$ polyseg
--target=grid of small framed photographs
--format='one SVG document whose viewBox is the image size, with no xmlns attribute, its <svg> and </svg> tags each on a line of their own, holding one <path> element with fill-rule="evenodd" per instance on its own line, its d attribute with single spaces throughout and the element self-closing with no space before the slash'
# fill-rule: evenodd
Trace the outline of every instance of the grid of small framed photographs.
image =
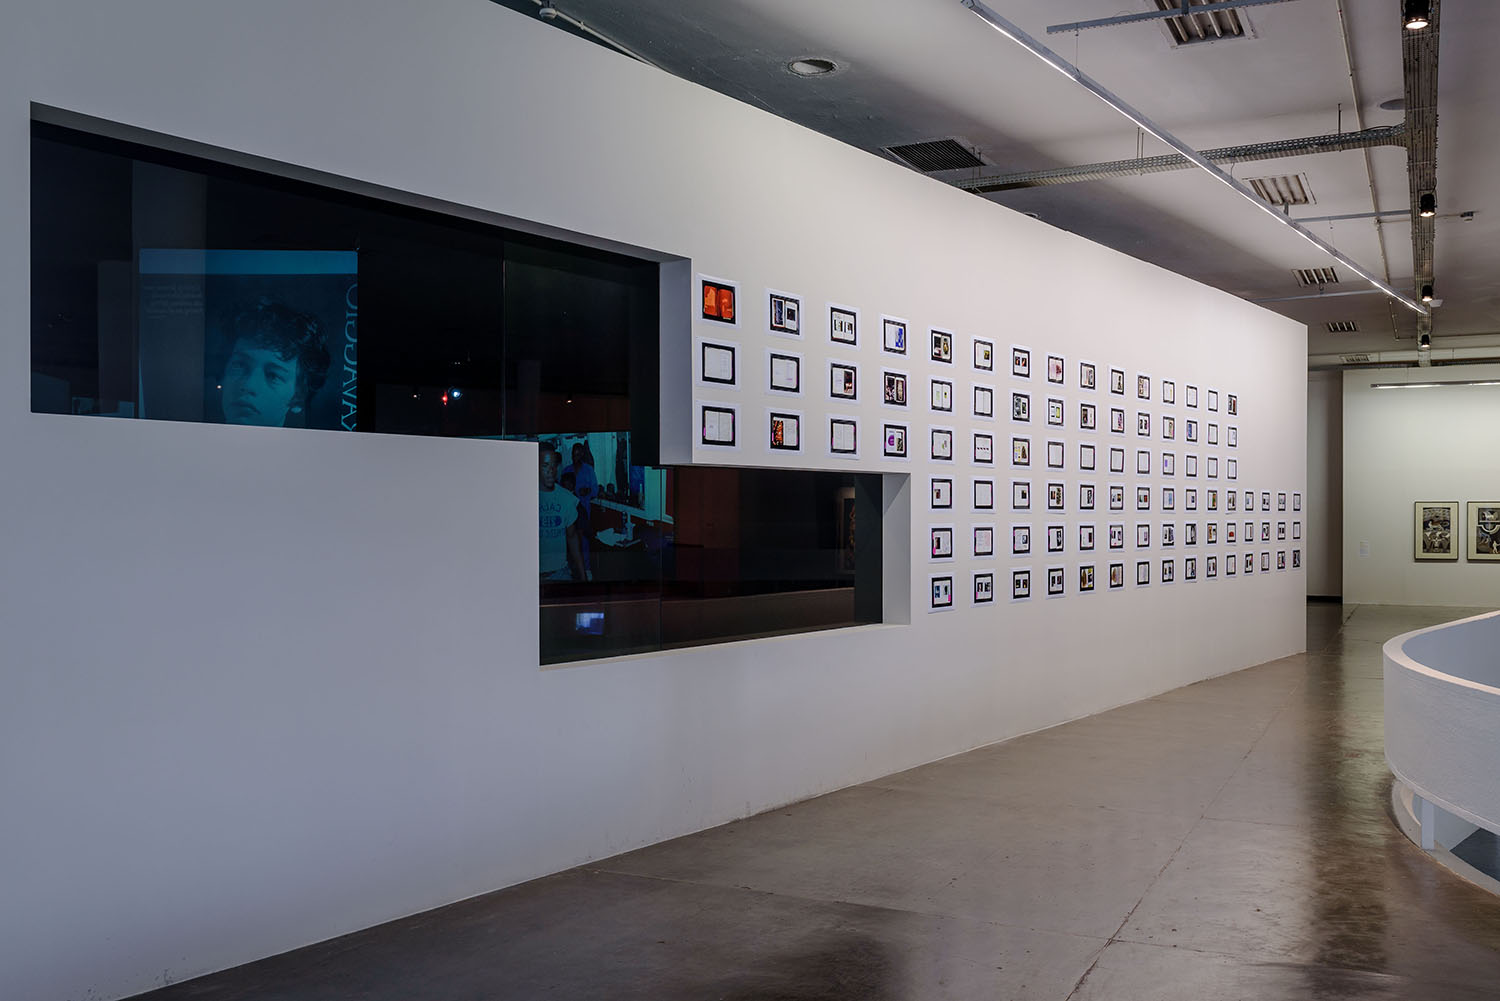
<svg viewBox="0 0 1500 1001">
<path fill-rule="evenodd" d="M 1185 585 L 1302 568 L 1301 494 L 1297 491 L 1248 489 L 1240 467 L 1242 401 L 1239 392 L 1063 353 L 1032 343 L 918 323 L 903 316 L 772 288 L 754 290 L 762 302 L 735 309 L 745 285 L 701 274 L 696 289 L 703 306 L 694 332 L 694 403 L 701 449 L 800 453 L 830 465 L 853 460 L 862 469 L 908 468 L 912 475 L 918 537 L 927 544 L 927 608 L 933 612 L 1000 603 L 1045 600 L 1146 587 Z"/>
</svg>

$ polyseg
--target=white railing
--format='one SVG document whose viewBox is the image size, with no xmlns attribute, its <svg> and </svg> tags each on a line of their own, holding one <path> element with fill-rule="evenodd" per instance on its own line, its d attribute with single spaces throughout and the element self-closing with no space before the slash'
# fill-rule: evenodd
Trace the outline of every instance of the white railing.
<svg viewBox="0 0 1500 1001">
<path fill-rule="evenodd" d="M 1422 847 L 1436 848 L 1446 820 L 1435 811 L 1440 810 L 1463 822 L 1500 833 L 1500 611 L 1395 636 L 1384 644 L 1385 751 L 1390 770 L 1416 797 L 1414 810 L 1420 822 Z"/>
</svg>

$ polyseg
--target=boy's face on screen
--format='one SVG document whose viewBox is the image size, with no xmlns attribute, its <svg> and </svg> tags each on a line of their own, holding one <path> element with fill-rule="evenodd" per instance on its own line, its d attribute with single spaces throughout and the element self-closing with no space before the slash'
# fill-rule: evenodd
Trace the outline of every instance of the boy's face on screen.
<svg viewBox="0 0 1500 1001">
<path fill-rule="evenodd" d="M 556 484 L 559 467 L 559 457 L 556 452 L 548 449 L 543 449 L 540 454 L 539 471 L 539 484 L 541 490 L 551 490 Z"/>
<path fill-rule="evenodd" d="M 231 424 L 278 427 L 284 426 L 296 389 L 298 363 L 295 359 L 287 360 L 274 350 L 238 339 L 226 364 L 222 385 L 222 405 L 225 421 Z"/>
</svg>

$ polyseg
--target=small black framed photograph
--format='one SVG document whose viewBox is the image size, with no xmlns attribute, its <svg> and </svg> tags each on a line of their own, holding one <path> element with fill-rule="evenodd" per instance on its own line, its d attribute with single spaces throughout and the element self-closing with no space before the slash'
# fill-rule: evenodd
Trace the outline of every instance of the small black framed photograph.
<svg viewBox="0 0 1500 1001">
<path fill-rule="evenodd" d="M 904 408 L 908 406 L 908 377 L 907 373 L 894 370 L 882 370 L 883 397 L 882 401 L 885 405 Z"/>
<path fill-rule="evenodd" d="M 1095 404 L 1089 403 L 1081 403 L 1079 411 L 1080 418 L 1079 423 L 1080 429 L 1089 431 L 1093 431 L 1097 429 L 1097 409 Z"/>
<path fill-rule="evenodd" d="M 952 429 L 934 427 L 930 429 L 930 458 L 939 461 L 951 461 L 953 457 L 953 441 L 954 433 Z"/>
<path fill-rule="evenodd" d="M 993 371 L 994 346 L 992 341 L 976 338 L 973 343 L 973 368 L 980 371 Z"/>
<path fill-rule="evenodd" d="M 994 481 L 987 479 L 975 479 L 972 484 L 972 502 L 974 510 L 994 510 Z"/>
<path fill-rule="evenodd" d="M 1079 362 L 1079 388 L 1092 391 L 1096 389 L 1096 365 L 1091 362 Z"/>
<path fill-rule="evenodd" d="M 1064 401 L 1057 398 L 1048 398 L 1047 403 L 1047 422 L 1049 426 L 1060 427 L 1064 425 L 1065 416 L 1064 411 Z"/>
<path fill-rule="evenodd" d="M 1151 507 L 1151 488 L 1147 486 L 1138 486 L 1136 489 L 1136 509 L 1139 511 L 1149 510 Z"/>
<path fill-rule="evenodd" d="M 1079 469 L 1085 471 L 1094 471 L 1096 468 L 1096 447 L 1091 443 L 1080 443 L 1079 450 Z"/>
<path fill-rule="evenodd" d="M 974 385 L 972 389 L 973 409 L 973 416 L 984 418 L 994 418 L 994 391 L 992 387 L 981 385 Z"/>
<path fill-rule="evenodd" d="M 701 276 L 700 281 L 700 319 L 727 325 L 738 325 L 737 304 L 737 284 L 728 281 Z"/>
<path fill-rule="evenodd" d="M 1121 447 L 1110 447 L 1110 460 L 1109 471 L 1113 474 L 1123 474 L 1125 471 L 1125 450 Z"/>
<path fill-rule="evenodd" d="M 1046 376 L 1049 383 L 1061 385 L 1065 380 L 1065 361 L 1061 356 L 1053 355 L 1048 355 Z"/>
<path fill-rule="evenodd" d="M 990 557 L 994 555 L 994 527 L 989 525 L 979 525 L 973 527 L 973 556 L 978 557 Z"/>
<path fill-rule="evenodd" d="M 1136 467 L 1137 474 L 1144 475 L 1149 475 L 1151 470 L 1151 452 L 1147 449 L 1137 450 Z"/>
<path fill-rule="evenodd" d="M 1095 567 L 1092 565 L 1081 565 L 1079 568 L 1079 579 L 1078 590 L 1082 593 L 1089 593 L 1095 591 Z"/>
<path fill-rule="evenodd" d="M 1048 553 L 1064 552 L 1065 542 L 1065 527 L 1061 525 L 1048 525 L 1046 531 L 1046 549 Z"/>
<path fill-rule="evenodd" d="M 951 478 L 931 478 L 930 483 L 930 505 L 932 509 L 951 509 L 953 505 L 953 482 Z"/>
<path fill-rule="evenodd" d="M 1065 569 L 1061 567 L 1048 567 L 1047 572 L 1047 596 L 1054 597 L 1063 595 L 1065 590 Z"/>
<path fill-rule="evenodd" d="M 953 382 L 933 378 L 930 382 L 930 409 L 936 412 L 953 412 Z"/>
<path fill-rule="evenodd" d="M 1012 510 L 1030 510 L 1030 481 L 1012 481 Z"/>
<path fill-rule="evenodd" d="M 936 329 L 930 329 L 931 360 L 948 365 L 953 362 L 953 333 Z"/>
<path fill-rule="evenodd" d="M 857 399 L 857 387 L 858 381 L 857 366 L 848 363 L 836 362 L 830 362 L 829 371 L 829 394 L 832 399 L 853 401 Z"/>
<path fill-rule="evenodd" d="M 905 355 L 907 351 L 907 321 L 891 317 L 882 317 L 882 350 L 887 353 Z"/>
<path fill-rule="evenodd" d="M 1137 412 L 1137 435 L 1140 437 L 1150 437 L 1151 433 L 1151 415 L 1147 412 Z"/>
<path fill-rule="evenodd" d="M 954 530 L 952 526 L 930 526 L 930 558 L 936 560 L 953 559 L 955 554 L 954 549 Z"/>
<path fill-rule="evenodd" d="M 773 291 L 768 293 L 768 310 L 769 328 L 773 332 L 796 336 L 800 336 L 800 298 L 792 295 Z"/>
<path fill-rule="evenodd" d="M 1095 526 L 1092 524 L 1082 524 L 1078 526 L 1078 547 L 1080 551 L 1093 551 L 1095 548 Z"/>
<path fill-rule="evenodd" d="M 1137 379 L 1137 398 L 1141 400 L 1151 400 L 1151 376 L 1143 374 L 1138 374 Z"/>
<path fill-rule="evenodd" d="M 800 374 L 801 356 L 794 354 L 772 351 L 768 355 L 769 390 L 773 392 L 795 394 L 800 394 Z"/>
<path fill-rule="evenodd" d="M 829 337 L 832 342 L 857 346 L 858 340 L 858 312 L 852 308 L 829 304 Z"/>
<path fill-rule="evenodd" d="M 775 451 L 801 451 L 800 427 L 801 415 L 793 413 L 774 412 L 769 413 L 769 447 Z"/>
<path fill-rule="evenodd" d="M 1028 348 L 1013 346 L 1011 350 L 1012 355 L 1011 372 L 1013 376 L 1021 378 L 1030 378 L 1031 370 L 1031 354 Z"/>
<path fill-rule="evenodd" d="M 1125 495 L 1124 486 L 1119 484 L 1111 484 L 1109 487 L 1109 509 L 1112 511 L 1123 511 L 1125 506 Z"/>
<path fill-rule="evenodd" d="M 1018 569 L 1012 571 L 1012 600 L 1024 600 L 1031 598 L 1031 582 L 1029 569 Z"/>
<path fill-rule="evenodd" d="M 1048 511 L 1061 511 L 1065 509 L 1065 485 L 1059 482 L 1050 482 L 1047 484 L 1046 505 Z"/>
<path fill-rule="evenodd" d="M 732 447 L 737 444 L 737 409 L 732 407 L 705 404 L 700 407 L 700 444 L 705 446 Z"/>
<path fill-rule="evenodd" d="M 1136 586 L 1145 586 L 1150 584 L 1150 561 L 1137 561 L 1136 568 Z"/>
<path fill-rule="evenodd" d="M 1089 483 L 1079 483 L 1079 509 L 1083 511 L 1091 511 L 1095 509 L 1096 503 L 1096 485 Z"/>
<path fill-rule="evenodd" d="M 836 455 L 857 455 L 858 430 L 857 419 L 831 418 L 829 423 L 830 431 L 830 452 Z"/>
<path fill-rule="evenodd" d="M 1124 409 L 1120 408 L 1111 408 L 1110 415 L 1110 432 L 1117 434 L 1124 434 L 1126 417 Z"/>
<path fill-rule="evenodd" d="M 1171 559 L 1163 559 L 1161 563 L 1161 582 L 1165 584 L 1174 582 L 1175 578 L 1175 561 Z"/>
<path fill-rule="evenodd" d="M 704 341 L 700 345 L 700 373 L 702 382 L 711 384 L 733 386 L 737 385 L 737 351 L 734 345 L 720 342 Z"/>
<path fill-rule="evenodd" d="M 930 609 L 935 610 L 951 609 L 954 603 L 953 586 L 953 579 L 951 575 L 930 577 L 931 588 Z"/>
<path fill-rule="evenodd" d="M 1113 563 L 1109 565 L 1109 572 L 1108 585 L 1111 590 L 1122 589 L 1125 584 L 1125 568 L 1123 563 Z"/>
<path fill-rule="evenodd" d="M 1165 404 L 1175 404 L 1175 382 L 1168 380 L 1162 380 L 1160 384 L 1160 389 L 1161 401 Z"/>
<path fill-rule="evenodd" d="M 973 461 L 978 464 L 993 464 L 993 435 L 986 433 L 975 432 L 972 439 L 973 451 Z"/>
<path fill-rule="evenodd" d="M 976 572 L 973 576 L 973 601 L 975 605 L 990 603 L 994 601 L 994 572 Z"/>
<path fill-rule="evenodd" d="M 908 429 L 906 425 L 886 423 L 883 428 L 883 456 L 890 458 L 908 459 Z"/>
<path fill-rule="evenodd" d="M 1125 374 L 1122 369 L 1110 369 L 1110 392 L 1115 395 L 1125 395 Z"/>
<path fill-rule="evenodd" d="M 1061 441 L 1049 440 L 1046 446 L 1046 455 L 1047 467 L 1053 469 L 1063 469 L 1065 464 L 1065 443 Z"/>
<path fill-rule="evenodd" d="M 1012 392 L 1012 421 L 1030 423 L 1030 397 L 1028 393 Z"/>
<path fill-rule="evenodd" d="M 1108 527 L 1108 548 L 1112 550 L 1119 550 L 1124 548 L 1125 544 L 1125 529 L 1123 524 L 1110 524 Z"/>
<path fill-rule="evenodd" d="M 1029 555 L 1031 551 L 1031 525 L 1012 525 L 1012 555 Z"/>
<path fill-rule="evenodd" d="M 1023 437 L 1012 437 L 1012 465 L 1019 467 L 1029 467 L 1031 463 L 1030 439 Z"/>
</svg>

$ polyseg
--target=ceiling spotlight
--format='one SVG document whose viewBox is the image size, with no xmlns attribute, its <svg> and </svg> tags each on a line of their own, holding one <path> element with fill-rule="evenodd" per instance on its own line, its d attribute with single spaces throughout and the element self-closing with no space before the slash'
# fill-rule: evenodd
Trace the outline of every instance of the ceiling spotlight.
<svg viewBox="0 0 1500 1001">
<path fill-rule="evenodd" d="M 1431 218 L 1435 216 L 1436 212 L 1435 195 L 1429 192 L 1421 195 L 1419 205 L 1419 215 L 1423 218 Z"/>
<path fill-rule="evenodd" d="M 1431 8 L 1429 0 L 1403 0 L 1402 9 L 1403 26 L 1408 30 L 1413 31 L 1424 29 L 1430 24 Z"/>
<path fill-rule="evenodd" d="M 833 60 L 819 57 L 806 57 L 791 61 L 787 65 L 787 69 L 795 75 L 803 77 L 813 77 L 832 74 L 837 71 L 838 66 Z"/>
<path fill-rule="evenodd" d="M 1421 298 L 1424 303 L 1431 303 L 1433 300 L 1433 286 L 1429 284 L 1422 287 L 1422 291 Z"/>
</svg>

